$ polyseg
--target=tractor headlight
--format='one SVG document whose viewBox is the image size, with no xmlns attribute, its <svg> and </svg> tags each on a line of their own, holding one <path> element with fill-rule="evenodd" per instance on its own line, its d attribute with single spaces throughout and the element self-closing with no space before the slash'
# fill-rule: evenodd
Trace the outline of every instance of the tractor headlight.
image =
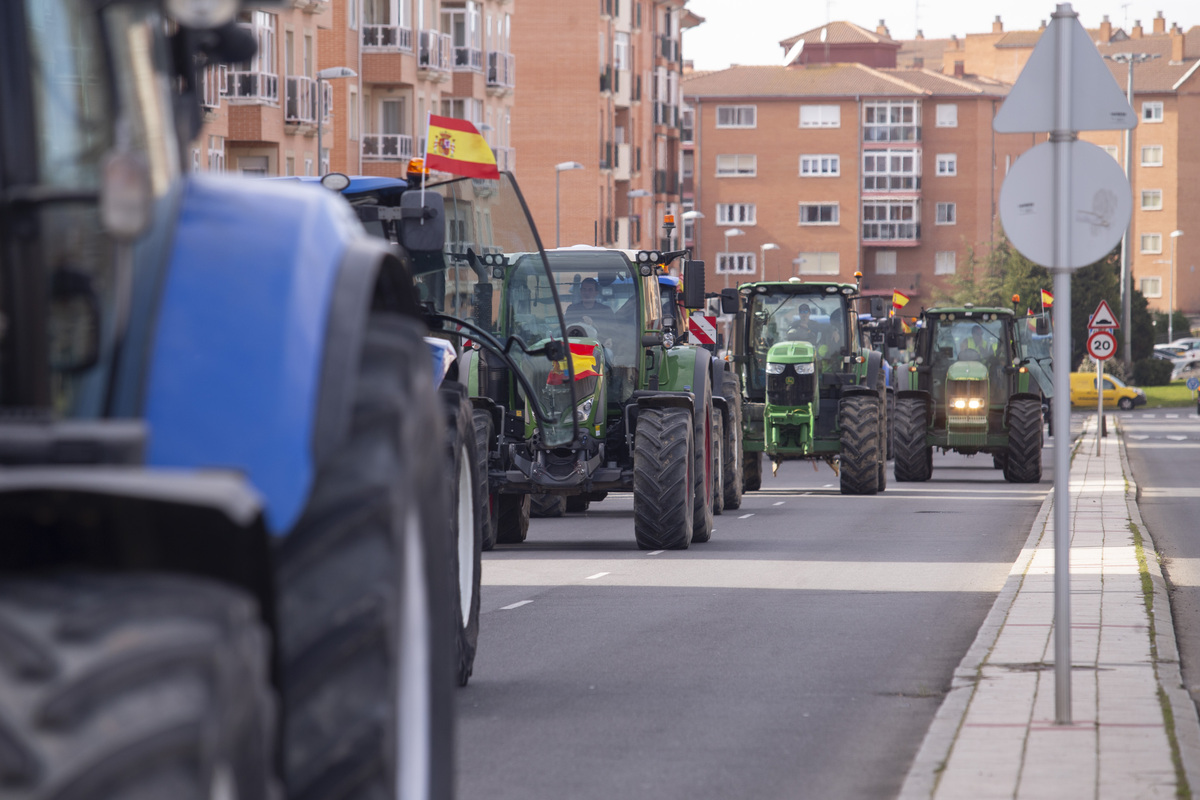
<svg viewBox="0 0 1200 800">
<path fill-rule="evenodd" d="M 961 398 L 954 401 L 953 405 L 955 409 L 960 410 L 965 410 L 967 407 L 967 401 Z"/>
<path fill-rule="evenodd" d="M 579 422 L 584 422 L 590 417 L 593 406 L 594 398 L 590 397 L 576 405 L 576 420 Z"/>
<path fill-rule="evenodd" d="M 771 363 L 769 362 L 766 367 L 766 373 L 776 375 L 783 373 L 786 365 L 782 363 Z"/>
<path fill-rule="evenodd" d="M 814 374 L 815 370 L 815 363 L 801 363 L 794 365 L 795 371 L 798 375 Z"/>
</svg>

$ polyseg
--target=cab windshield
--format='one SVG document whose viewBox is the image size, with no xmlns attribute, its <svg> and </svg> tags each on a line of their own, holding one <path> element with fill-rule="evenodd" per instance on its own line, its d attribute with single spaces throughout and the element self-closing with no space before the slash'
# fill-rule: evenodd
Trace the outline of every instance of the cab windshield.
<svg viewBox="0 0 1200 800">
<path fill-rule="evenodd" d="M 749 374 L 751 389 L 765 390 L 765 375 L 767 354 L 774 344 L 789 341 L 805 341 L 814 344 L 817 357 L 823 371 L 837 371 L 850 351 L 848 325 L 843 296 L 839 293 L 816 294 L 776 293 L 752 294 L 749 336 L 752 369 Z"/>
<path fill-rule="evenodd" d="M 1053 340 L 1052 313 L 1048 310 L 1036 315 L 1031 315 L 1016 321 L 1015 334 L 1018 358 L 1026 361 L 1026 365 L 1045 397 L 1053 397 L 1053 383 L 1052 360 Z"/>
<path fill-rule="evenodd" d="M 980 362 L 987 367 L 992 404 L 1002 403 L 1007 395 L 1007 388 L 1004 379 L 1004 367 L 1012 365 L 1012 357 L 1007 318 L 995 315 L 967 318 L 954 314 L 942 314 L 935 320 L 932 334 L 934 338 L 931 362 L 935 401 L 940 402 L 947 372 L 951 364 L 957 361 L 971 361 Z"/>
</svg>

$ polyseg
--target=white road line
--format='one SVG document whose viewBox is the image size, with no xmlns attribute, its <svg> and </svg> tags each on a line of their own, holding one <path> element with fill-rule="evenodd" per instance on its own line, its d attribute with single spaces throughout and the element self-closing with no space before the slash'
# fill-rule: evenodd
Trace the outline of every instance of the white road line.
<svg viewBox="0 0 1200 800">
<path fill-rule="evenodd" d="M 534 602 L 530 600 L 523 600 L 503 607 L 499 610 L 510 610 L 515 609 L 528 604 Z"/>
<path fill-rule="evenodd" d="M 1188 437 L 1187 436 L 1171 435 L 1167 435 L 1165 438 L 1172 441 L 1187 441 Z"/>
<path fill-rule="evenodd" d="M 775 506 L 780 506 L 785 504 L 785 501 L 779 501 L 772 504 Z"/>
<path fill-rule="evenodd" d="M 1143 440 L 1150 439 L 1148 435 L 1127 434 L 1128 438 L 1136 440 Z"/>
<path fill-rule="evenodd" d="M 1165 418 L 1168 419 L 1178 419 L 1180 415 L 1176 414 L 1165 414 Z"/>
<path fill-rule="evenodd" d="M 587 576 L 586 580 L 595 580 L 604 576 L 611 574 L 610 572 L 602 572 L 591 576 Z"/>
<path fill-rule="evenodd" d="M 1143 419 L 1152 419 L 1156 418 L 1156 414 L 1152 414 L 1146 413 L 1148 414 L 1143 414 Z"/>
<path fill-rule="evenodd" d="M 664 552 L 663 550 L 658 550 L 647 553 L 648 556 L 652 556 L 660 554 Z"/>
<path fill-rule="evenodd" d="M 747 513 L 749 514 L 742 515 L 737 518 L 740 519 L 746 519 L 755 515 L 752 513 Z"/>
<path fill-rule="evenodd" d="M 826 484 L 822 487 L 825 488 L 834 488 L 834 485 L 832 484 Z"/>
</svg>

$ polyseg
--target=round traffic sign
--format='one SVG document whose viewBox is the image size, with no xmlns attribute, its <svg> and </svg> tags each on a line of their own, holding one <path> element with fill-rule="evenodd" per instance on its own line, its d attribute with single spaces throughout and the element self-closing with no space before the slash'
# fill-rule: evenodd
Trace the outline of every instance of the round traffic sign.
<svg viewBox="0 0 1200 800">
<path fill-rule="evenodd" d="M 1117 347 L 1117 341 L 1114 335 L 1106 330 L 1095 330 L 1089 336 L 1087 342 L 1087 353 L 1093 358 L 1101 361 L 1106 360 L 1115 354 Z"/>
<path fill-rule="evenodd" d="M 1200 388 L 1200 379 L 1194 376 L 1187 379 L 1186 385 L 1189 390 L 1195 391 Z"/>
</svg>

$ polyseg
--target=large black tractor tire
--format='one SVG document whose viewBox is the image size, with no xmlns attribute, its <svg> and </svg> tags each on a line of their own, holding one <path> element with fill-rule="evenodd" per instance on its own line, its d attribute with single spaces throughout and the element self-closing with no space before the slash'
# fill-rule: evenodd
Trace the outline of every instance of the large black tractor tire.
<svg viewBox="0 0 1200 800">
<path fill-rule="evenodd" d="M 274 553 L 283 709 L 283 774 L 288 798 L 308 800 L 397 796 L 440 799 L 453 792 L 454 638 L 453 542 L 447 519 L 443 469 L 431 469 L 421 453 L 444 441 L 445 432 L 422 328 L 413 321 L 381 315 L 372 317 L 365 333 L 348 436 L 318 470 L 308 507 L 294 530 L 281 540 Z"/>
<path fill-rule="evenodd" d="M 649 550 L 684 549 L 690 545 L 693 535 L 694 484 L 693 475 L 693 430 L 692 413 L 681 408 L 646 408 L 639 412 L 634 443 L 634 533 L 639 548 Z"/>
<path fill-rule="evenodd" d="M 204 580 L 153 574 L 107 575 L 68 573 L 51 576 L 5 578 L 0 584 L 0 794 L 7 800 L 79 799 L 84 800 L 208 800 L 219 797 L 278 798 L 274 769 L 276 709 L 268 681 L 269 647 L 255 602 L 239 590 Z"/>
<path fill-rule="evenodd" d="M 693 543 L 704 543 L 710 541 L 714 526 L 713 503 L 714 486 L 713 433 L 712 416 L 720 413 L 712 404 L 710 378 L 706 369 L 698 386 L 693 386 L 695 401 L 693 420 L 694 463 L 693 468 Z"/>
<path fill-rule="evenodd" d="M 587 511 L 591 503 L 590 494 L 584 494 L 567 496 L 565 502 L 565 511 L 571 513 L 581 513 Z"/>
<path fill-rule="evenodd" d="M 446 475 L 453 558 L 452 585 L 455 589 L 454 626 L 456 641 L 456 672 L 459 685 L 465 687 L 472 673 L 479 632 L 481 563 L 484 529 L 488 522 L 488 505 L 486 477 L 481 478 L 481 460 L 478 453 L 473 411 L 469 398 L 461 384 L 444 384 L 440 391 L 447 414 L 447 471 Z"/>
<path fill-rule="evenodd" d="M 759 451 L 743 451 L 743 486 L 744 492 L 761 490 L 762 480 L 762 469 L 763 453 Z"/>
<path fill-rule="evenodd" d="M 869 394 L 860 394 L 843 397 L 839 405 L 840 453 L 840 490 L 843 495 L 874 495 L 879 489 L 878 477 L 882 443 L 880 439 L 880 397 Z"/>
<path fill-rule="evenodd" d="M 474 409 L 473 414 L 473 424 L 475 433 L 477 458 L 479 463 L 479 470 L 484 505 L 482 519 L 481 550 L 490 551 L 496 543 L 496 504 L 498 495 L 490 492 L 489 481 L 489 455 L 494 432 L 494 423 L 491 413 L 482 409 Z"/>
<path fill-rule="evenodd" d="M 891 442 L 893 431 L 893 409 L 891 403 L 892 395 L 887 392 L 884 370 L 880 369 L 877 376 L 877 390 L 879 397 L 879 408 L 880 412 L 879 427 L 880 444 L 876 472 L 877 492 L 885 491 L 887 483 L 887 462 L 890 458 Z"/>
<path fill-rule="evenodd" d="M 723 422 L 723 415 L 720 410 L 714 409 L 713 418 L 712 440 L 713 444 L 712 461 L 713 478 L 714 482 L 712 512 L 714 516 L 723 514 L 724 509 L 723 460 L 724 435 Z"/>
<path fill-rule="evenodd" d="M 520 544 L 526 540 L 531 512 L 531 502 L 529 494 L 498 494 L 494 504 L 496 515 L 493 521 L 496 531 L 497 542 L 503 544 Z"/>
<path fill-rule="evenodd" d="M 1026 399 L 1011 400 L 1008 410 L 1009 436 L 1008 449 L 1004 469 L 1005 480 L 1014 483 L 1038 483 L 1042 476 L 1042 431 L 1041 404 L 1037 399 Z"/>
<path fill-rule="evenodd" d="M 894 392 L 887 392 L 886 444 L 886 460 L 893 460 L 895 456 L 895 430 L 896 398 Z"/>
<path fill-rule="evenodd" d="M 744 486 L 743 474 L 741 389 L 738 376 L 731 372 L 721 372 L 721 392 L 727 402 L 723 425 L 722 459 L 724 498 L 724 509 L 735 510 L 740 507 Z"/>
<path fill-rule="evenodd" d="M 895 454 L 893 467 L 895 479 L 900 482 L 922 482 L 930 479 L 932 448 L 926 443 L 927 423 L 927 414 L 924 402 L 916 398 L 907 397 L 896 400 L 895 429 Z"/>
<path fill-rule="evenodd" d="M 530 495 L 530 516 L 534 518 L 553 518 L 563 516 L 567 509 L 566 499 L 564 495 L 537 493 Z"/>
</svg>

